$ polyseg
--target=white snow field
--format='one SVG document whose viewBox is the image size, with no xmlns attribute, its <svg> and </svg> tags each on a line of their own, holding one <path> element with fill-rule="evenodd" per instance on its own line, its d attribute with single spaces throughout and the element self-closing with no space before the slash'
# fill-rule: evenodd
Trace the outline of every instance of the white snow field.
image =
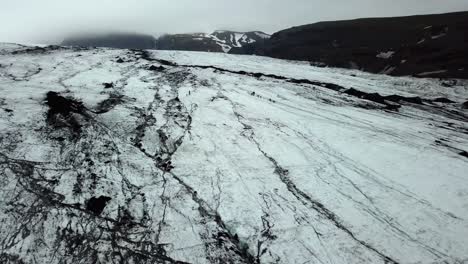
<svg viewBox="0 0 468 264">
<path fill-rule="evenodd" d="M 12 44 L 0 44 L 0 263 L 286 263 L 356 264 L 372 263 L 468 263 L 468 113 L 463 104 L 468 98 L 467 82 L 385 76 L 341 69 L 313 67 L 304 62 L 293 62 L 262 57 L 204 53 L 46 47 L 30 47 Z M 401 95 L 399 99 L 375 96 L 373 91 L 383 95 Z"/>
</svg>

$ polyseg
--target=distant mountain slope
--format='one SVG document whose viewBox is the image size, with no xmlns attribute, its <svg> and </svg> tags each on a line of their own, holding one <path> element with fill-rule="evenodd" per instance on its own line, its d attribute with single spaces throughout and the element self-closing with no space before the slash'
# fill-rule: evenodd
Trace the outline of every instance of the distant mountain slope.
<svg viewBox="0 0 468 264">
<path fill-rule="evenodd" d="M 191 34 L 182 34 L 164 35 L 158 38 L 156 45 L 156 49 L 167 50 L 182 50 L 195 51 L 218 52 L 223 52 L 223 47 L 211 38 L 207 37 L 207 34 L 203 33 L 195 33 Z"/>
<path fill-rule="evenodd" d="M 125 33 L 108 33 L 110 34 L 94 35 L 88 35 L 76 36 L 65 39 L 62 43 L 62 45 L 67 46 L 82 46 L 87 47 L 91 46 L 98 47 L 124 48 L 135 49 L 149 49 L 154 48 L 156 40 L 153 36 L 141 34 Z"/>
<path fill-rule="evenodd" d="M 219 43 L 222 43 L 232 48 L 238 48 L 254 43 L 260 43 L 270 38 L 271 36 L 263 32 L 258 31 L 254 31 L 242 33 L 243 32 L 221 31 L 216 31 L 209 36 L 214 39 Z"/>
<path fill-rule="evenodd" d="M 270 38 L 270 35 L 260 31 L 242 32 L 238 32 L 222 30 L 218 30 L 210 34 L 206 33 L 174 34 L 166 34 L 156 39 L 152 36 L 141 34 L 114 33 L 97 35 L 88 35 L 71 37 L 64 40 L 61 44 L 65 46 L 105 47 L 117 48 L 140 49 L 182 50 L 191 51 L 220 52 L 228 53 L 233 49 L 242 49 L 244 46 L 256 43 L 261 43 Z"/>
<path fill-rule="evenodd" d="M 157 40 L 156 48 L 164 50 L 179 50 L 196 51 L 219 52 L 229 52 L 233 49 L 240 48 L 253 43 L 260 43 L 270 38 L 270 35 L 259 31 L 243 32 L 239 32 L 220 30 L 218 30 L 210 34 L 202 33 L 183 34 L 165 35 Z"/>
<path fill-rule="evenodd" d="M 96 46 L 122 48 L 221 52 L 235 54 L 255 54 L 284 59 L 310 61 L 314 65 L 358 69 L 374 73 L 380 73 L 398 76 L 410 75 L 421 77 L 468 79 L 468 12 L 386 18 L 368 18 L 352 20 L 323 22 L 295 27 L 277 32 L 271 36 L 260 31 L 240 32 L 219 30 L 210 34 L 202 33 L 165 35 L 156 39 L 150 36 L 126 34 L 67 39 L 61 44 L 77 46 Z"/>
<path fill-rule="evenodd" d="M 343 21 L 323 22 L 290 28 L 273 34 L 270 40 L 263 45 L 256 44 L 245 47 L 236 53 L 265 55 L 277 58 L 297 60 L 306 60 L 321 63 L 332 66 L 348 68 L 356 68 L 375 73 L 385 73 L 393 75 L 413 75 L 435 77 L 445 77 L 468 78 L 468 12 L 388 18 L 371 18 Z"/>
</svg>

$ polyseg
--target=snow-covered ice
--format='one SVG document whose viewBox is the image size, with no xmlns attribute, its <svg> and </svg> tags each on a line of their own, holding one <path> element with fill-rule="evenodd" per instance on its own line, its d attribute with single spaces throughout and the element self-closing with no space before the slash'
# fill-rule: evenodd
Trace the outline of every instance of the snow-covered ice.
<svg viewBox="0 0 468 264">
<path fill-rule="evenodd" d="M 460 79 L 449 87 L 439 80 L 379 75 L 350 70 L 314 67 L 306 63 L 259 57 L 190 52 L 154 51 L 150 52 L 106 49 L 34 48 L 10 44 L 0 44 L 0 263 L 335 263 L 466 263 L 468 259 L 468 114 L 461 104 L 468 99 L 468 85 Z M 424 103 L 399 102 L 399 111 L 388 110 L 385 105 L 346 94 L 348 88 L 385 95 L 419 96 Z M 322 86 L 298 81 L 303 79 L 328 84 Z M 436 97 L 451 99 L 453 103 L 435 102 Z M 157 70 L 149 70 L 150 65 L 163 66 Z M 112 83 L 113 87 L 105 88 L 103 83 Z M 331 84 L 342 88 L 329 90 Z"/>
</svg>

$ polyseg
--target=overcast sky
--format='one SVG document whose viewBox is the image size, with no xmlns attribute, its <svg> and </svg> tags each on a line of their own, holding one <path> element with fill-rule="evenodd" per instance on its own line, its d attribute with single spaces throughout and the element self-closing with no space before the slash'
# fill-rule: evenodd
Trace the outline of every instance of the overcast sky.
<svg viewBox="0 0 468 264">
<path fill-rule="evenodd" d="M 127 32 L 138 32 L 156 35 L 162 33 L 205 32 L 210 32 L 216 29 L 226 29 L 242 31 L 253 30 L 260 30 L 270 33 L 293 26 L 328 20 L 335 20 L 368 17 L 392 16 L 463 11 L 468 10 L 468 0 L 0 0 L 0 41 L 5 42 L 40 43 L 59 41 L 66 35 L 76 32 L 120 31 Z"/>
</svg>

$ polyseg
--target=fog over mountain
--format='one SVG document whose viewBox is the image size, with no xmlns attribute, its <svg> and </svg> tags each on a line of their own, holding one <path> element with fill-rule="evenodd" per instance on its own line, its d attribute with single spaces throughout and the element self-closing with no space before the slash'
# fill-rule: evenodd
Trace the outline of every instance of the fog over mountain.
<svg viewBox="0 0 468 264">
<path fill-rule="evenodd" d="M 3 0 L 0 9 L 0 41 L 30 43 L 49 43 L 60 42 L 64 37 L 78 33 L 96 33 L 113 31 L 142 33 L 154 35 L 165 33 L 209 32 L 219 29 L 243 31 L 259 30 L 270 33 L 293 26 L 328 20 L 335 20 L 368 17 L 395 16 L 446 12 L 468 10 L 468 1 L 462 0 L 414 0 L 410 1 L 398 0 L 393 1 L 373 0 L 328 1 L 318 0 L 297 0 L 293 1 L 277 0 L 259 0 L 255 1 L 247 0 L 230 1 L 222 0 L 202 0 L 198 1 L 186 0 L 173 1 L 165 0 L 154 1 L 150 0 L 132 1 L 128 0 L 107 0 L 99 1 L 85 0 L 79 1 L 45 0 L 40 1 L 30 0 L 7 1 Z"/>
</svg>

